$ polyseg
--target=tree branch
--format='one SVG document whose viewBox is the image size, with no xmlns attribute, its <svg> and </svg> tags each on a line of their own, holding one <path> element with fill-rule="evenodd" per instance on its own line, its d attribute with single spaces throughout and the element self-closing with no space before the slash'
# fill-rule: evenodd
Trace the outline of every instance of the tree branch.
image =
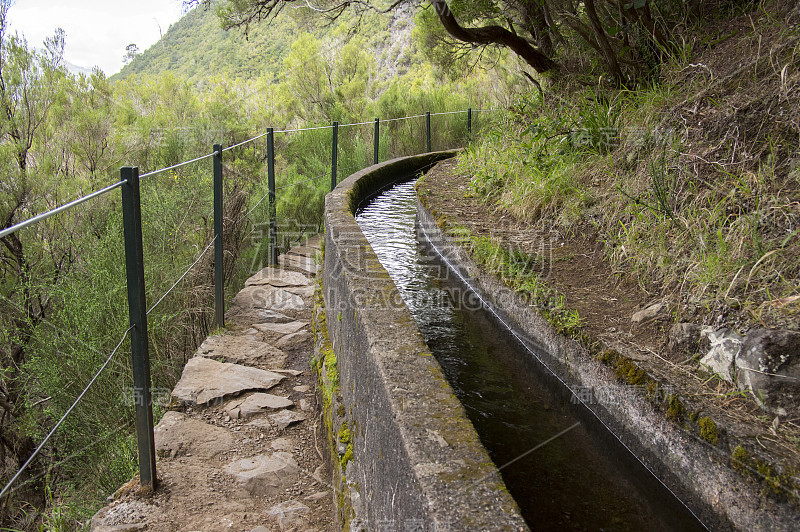
<svg viewBox="0 0 800 532">
<path fill-rule="evenodd" d="M 464 42 L 481 45 L 494 44 L 509 48 L 527 62 L 536 72 L 543 73 L 554 69 L 558 66 L 553 60 L 530 45 L 528 41 L 521 37 L 500 26 L 495 25 L 476 28 L 465 28 L 460 25 L 450 10 L 446 0 L 432 0 L 432 4 L 445 30 L 455 38 Z"/>
</svg>

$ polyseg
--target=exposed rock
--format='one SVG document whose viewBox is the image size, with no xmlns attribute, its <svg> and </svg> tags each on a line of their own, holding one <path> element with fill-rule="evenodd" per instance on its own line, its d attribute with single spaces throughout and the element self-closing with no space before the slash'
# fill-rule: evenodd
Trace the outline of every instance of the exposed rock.
<svg viewBox="0 0 800 532">
<path fill-rule="evenodd" d="M 284 429 L 294 423 L 304 421 L 307 417 L 303 414 L 298 412 L 287 410 L 283 410 L 275 414 L 268 415 L 269 420 L 279 426 L 279 428 Z"/>
<path fill-rule="evenodd" d="M 294 387 L 293 390 L 301 393 L 305 393 L 309 391 L 310 387 L 307 385 L 300 385 Z"/>
<path fill-rule="evenodd" d="M 264 418 L 260 418 L 254 420 L 247 423 L 246 426 L 257 429 L 265 430 L 270 428 L 273 426 L 268 419 Z"/>
<path fill-rule="evenodd" d="M 663 302 L 659 302 L 649 306 L 648 307 L 633 314 L 631 320 L 633 323 L 638 324 L 656 317 L 663 311 L 667 308 L 667 304 Z"/>
<path fill-rule="evenodd" d="M 155 511 L 155 507 L 144 502 L 136 500 L 130 500 L 101 509 L 98 513 L 94 515 L 91 521 L 91 530 L 94 532 L 131 532 L 145 529 L 147 525 L 147 519 L 150 514 Z"/>
<path fill-rule="evenodd" d="M 261 323 L 252 325 L 254 328 L 262 332 L 272 332 L 284 335 L 295 333 L 308 325 L 308 322 L 300 321 L 293 321 L 288 323 Z"/>
<path fill-rule="evenodd" d="M 287 270 L 270 267 L 266 267 L 261 270 L 249 278 L 245 283 L 245 287 L 268 285 L 275 287 L 302 286 L 307 286 L 313 284 L 310 279 L 301 273 Z"/>
<path fill-rule="evenodd" d="M 308 286 L 304 287 L 286 287 L 285 290 L 291 293 L 299 296 L 305 298 L 311 298 L 313 295 L 315 290 L 315 286 Z"/>
<path fill-rule="evenodd" d="M 289 255 L 285 254 L 278 257 L 278 264 L 287 268 L 293 268 L 301 270 L 313 275 L 316 275 L 319 267 L 315 260 L 309 257 L 294 255 Z"/>
<path fill-rule="evenodd" d="M 702 335 L 704 326 L 692 323 L 676 323 L 672 327 L 669 333 L 668 343 L 667 347 L 670 353 L 676 356 L 681 356 L 692 355 L 702 352 L 707 352 L 710 347 L 707 337 Z"/>
<path fill-rule="evenodd" d="M 746 334 L 736 364 L 736 377 L 739 388 L 743 390 L 751 390 L 762 405 L 771 408 L 778 408 L 782 406 L 796 405 L 800 392 L 800 332 L 781 330 L 753 329 Z"/>
<path fill-rule="evenodd" d="M 288 323 L 294 321 L 294 318 L 281 313 L 269 310 L 265 310 L 262 315 L 265 317 L 261 321 L 264 323 Z"/>
<path fill-rule="evenodd" d="M 272 366 L 282 366 L 286 361 L 287 355 L 281 350 L 250 335 L 215 335 L 207 338 L 197 350 L 196 356 L 219 358 L 226 362 L 251 365 Z"/>
<path fill-rule="evenodd" d="M 276 505 L 264 512 L 276 519 L 282 531 L 287 527 L 295 524 L 299 524 L 303 516 L 310 514 L 310 508 L 297 501 L 289 500 Z"/>
<path fill-rule="evenodd" d="M 296 370 L 284 368 L 275 368 L 269 370 L 272 371 L 279 373 L 284 373 L 288 375 L 294 376 L 298 376 L 303 374 L 303 371 Z"/>
<path fill-rule="evenodd" d="M 303 244 L 305 246 L 313 249 L 318 251 L 322 249 L 321 248 L 323 240 L 323 236 L 321 234 L 317 234 L 309 237 Z"/>
<path fill-rule="evenodd" d="M 275 452 L 271 457 L 260 455 L 249 458 L 237 460 L 231 463 L 226 467 L 226 471 L 253 496 L 274 496 L 280 491 L 291 486 L 297 479 L 299 468 L 292 455 L 286 452 Z"/>
<path fill-rule="evenodd" d="M 301 310 L 305 308 L 305 304 L 301 297 L 282 289 L 276 289 L 267 296 L 266 303 L 270 308 L 278 310 Z"/>
<path fill-rule="evenodd" d="M 180 380 L 173 390 L 172 395 L 175 399 L 191 403 L 204 404 L 221 399 L 228 396 L 251 390 L 268 390 L 284 379 L 284 375 L 255 368 L 227 363 L 222 363 L 203 357 L 194 357 L 187 362 Z"/>
<path fill-rule="evenodd" d="M 277 310 L 281 313 L 289 311 L 305 309 L 305 305 L 302 298 L 283 289 L 267 285 L 252 285 L 244 288 L 235 296 L 226 315 L 229 322 L 250 325 L 254 323 L 263 323 L 273 319 Z"/>
<path fill-rule="evenodd" d="M 320 251 L 320 249 L 302 245 L 291 248 L 287 253 L 287 255 L 293 255 L 311 257 L 313 258 Z"/>
<path fill-rule="evenodd" d="M 283 336 L 275 342 L 275 346 L 282 349 L 294 347 L 312 339 L 312 334 L 307 331 L 300 331 L 298 332 Z"/>
<path fill-rule="evenodd" d="M 709 328 L 703 331 L 703 335 L 707 338 L 710 345 L 710 349 L 706 355 L 701 359 L 700 363 L 710 371 L 718 375 L 727 381 L 733 383 L 735 376 L 735 362 L 741 349 L 742 341 L 742 337 L 736 333 L 732 332 L 727 329 L 722 329 L 715 331 Z"/>
<path fill-rule="evenodd" d="M 292 449 L 295 445 L 294 441 L 288 438 L 284 437 L 280 437 L 272 441 L 270 445 L 274 450 L 279 451 L 288 451 Z"/>
<path fill-rule="evenodd" d="M 226 410 L 231 417 L 235 419 L 246 418 L 259 413 L 267 409 L 273 409 L 275 410 L 289 407 L 293 405 L 293 401 L 289 400 L 288 398 L 265 393 L 255 393 L 242 400 L 235 400 L 231 402 L 226 406 Z"/>
<path fill-rule="evenodd" d="M 155 447 L 159 455 L 165 454 L 171 458 L 189 453 L 202 458 L 210 458 L 231 448 L 234 442 L 233 435 L 227 430 L 190 417 L 180 412 L 168 411 L 154 429 Z"/>
<path fill-rule="evenodd" d="M 736 384 L 740 390 L 751 391 L 761 406 L 768 409 L 775 409 L 796 404 L 797 399 L 800 395 L 800 332 L 781 330 L 753 329 L 743 336 L 726 329 L 715 330 L 708 328 L 703 331 L 703 336 L 707 337 L 710 344 L 709 352 L 700 360 L 701 364 L 727 381 Z"/>
</svg>

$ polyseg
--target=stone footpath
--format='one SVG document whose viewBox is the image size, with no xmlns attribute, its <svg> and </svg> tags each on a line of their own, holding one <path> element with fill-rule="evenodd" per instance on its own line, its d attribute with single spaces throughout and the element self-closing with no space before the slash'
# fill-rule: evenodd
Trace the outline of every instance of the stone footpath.
<svg viewBox="0 0 800 532">
<path fill-rule="evenodd" d="M 314 354 L 310 320 L 320 238 L 316 237 L 279 258 L 280 268 L 265 268 L 250 278 L 234 299 L 226 315 L 225 332 L 207 338 L 186 365 L 181 378 L 173 390 L 171 407 L 155 429 L 159 488 L 150 496 L 138 492 L 137 477 L 114 494 L 112 501 L 92 518 L 91 530 L 98 532 L 147 530 L 178 532 L 227 530 L 249 532 L 282 531 L 334 531 L 335 511 L 324 457 L 327 453 L 320 429 L 321 421 L 315 398 L 315 377 L 308 364 Z"/>
</svg>

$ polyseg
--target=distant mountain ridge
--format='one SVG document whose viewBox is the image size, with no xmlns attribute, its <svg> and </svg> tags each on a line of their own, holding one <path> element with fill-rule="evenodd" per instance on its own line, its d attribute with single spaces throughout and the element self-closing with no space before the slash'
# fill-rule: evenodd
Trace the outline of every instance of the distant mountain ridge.
<svg viewBox="0 0 800 532">
<path fill-rule="evenodd" d="M 91 75 L 93 71 L 93 68 L 89 68 L 77 65 L 66 60 L 64 60 L 64 65 L 70 73 L 77 75 L 80 74 Z"/>
</svg>

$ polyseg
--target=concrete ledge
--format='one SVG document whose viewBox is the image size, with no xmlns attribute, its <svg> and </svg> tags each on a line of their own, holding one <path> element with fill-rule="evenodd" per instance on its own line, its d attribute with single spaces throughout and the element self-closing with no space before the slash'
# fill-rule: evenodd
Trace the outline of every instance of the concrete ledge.
<svg viewBox="0 0 800 532">
<path fill-rule="evenodd" d="M 325 198 L 325 254 L 322 280 L 328 331 L 337 358 L 341 395 L 353 445 L 353 461 L 347 463 L 347 480 L 357 488 L 361 502 L 353 505 L 363 528 L 376 531 L 385 523 L 397 530 L 527 530 L 519 511 L 435 359 L 431 354 L 395 286 L 356 223 L 353 214 L 360 202 L 396 181 L 457 153 L 452 151 L 400 158 L 367 168 L 347 178 Z"/>
</svg>

